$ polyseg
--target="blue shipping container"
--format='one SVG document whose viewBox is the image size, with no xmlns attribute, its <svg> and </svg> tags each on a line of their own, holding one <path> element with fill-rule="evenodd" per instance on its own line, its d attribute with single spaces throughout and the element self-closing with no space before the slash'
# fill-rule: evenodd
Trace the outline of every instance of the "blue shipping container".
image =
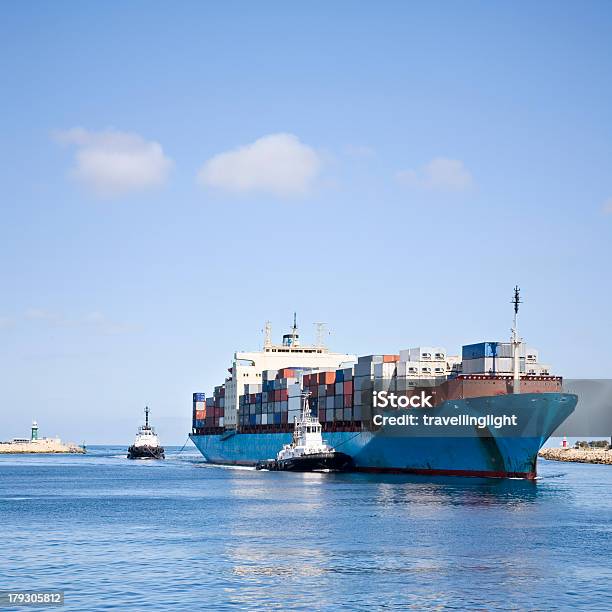
<svg viewBox="0 0 612 612">
<path fill-rule="evenodd" d="M 498 350 L 498 342 L 482 342 L 477 344 L 465 345 L 462 348 L 462 359 L 478 359 L 488 357 L 496 357 Z"/>
<path fill-rule="evenodd" d="M 194 402 L 199 401 L 205 401 L 206 397 L 206 394 L 204 393 L 193 393 L 193 400 Z"/>
</svg>

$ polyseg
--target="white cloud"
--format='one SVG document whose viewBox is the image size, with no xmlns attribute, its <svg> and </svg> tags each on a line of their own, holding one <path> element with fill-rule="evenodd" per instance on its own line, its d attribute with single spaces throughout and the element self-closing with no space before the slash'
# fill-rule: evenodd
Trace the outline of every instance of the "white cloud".
<svg viewBox="0 0 612 612">
<path fill-rule="evenodd" d="M 305 194 L 312 186 L 320 171 L 322 163 L 320 155 L 312 148 L 304 144 L 294 135 L 286 133 L 279 133 L 263 137 L 250 144 L 216 155 L 204 163 L 198 174 L 198 179 L 201 184 L 237 193 L 257 192 L 268 193 L 278 196 L 296 196 Z"/>
<path fill-rule="evenodd" d="M 604 203 L 602 207 L 602 210 L 604 214 L 612 214 L 612 197 L 607 199 Z"/>
<path fill-rule="evenodd" d="M 75 164 L 71 172 L 74 178 L 84 184 L 98 195 L 105 197 L 114 197 L 158 187 L 164 184 L 173 165 L 172 160 L 165 155 L 159 143 L 145 140 L 138 134 L 110 130 L 95 132 L 79 128 L 74 128 L 69 130 L 57 132 L 55 136 L 58 141 L 77 146 Z"/>
<path fill-rule="evenodd" d="M 401 171 L 396 174 L 398 181 L 406 185 L 428 189 L 452 191 L 462 191 L 470 189 L 474 184 L 473 177 L 462 162 L 463 161 L 444 158 L 435 158 L 428 163 L 417 170 L 411 169 Z"/>
</svg>

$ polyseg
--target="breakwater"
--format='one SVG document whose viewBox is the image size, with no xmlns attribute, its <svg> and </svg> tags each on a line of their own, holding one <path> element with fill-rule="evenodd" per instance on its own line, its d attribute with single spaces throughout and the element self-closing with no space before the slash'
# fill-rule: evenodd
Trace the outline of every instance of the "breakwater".
<svg viewBox="0 0 612 612">
<path fill-rule="evenodd" d="M 46 438 L 38 440 L 19 442 L 0 442 L 0 454 L 24 454 L 45 453 L 81 454 L 85 453 L 85 448 L 72 443 L 63 443 L 59 438 Z"/>
<path fill-rule="evenodd" d="M 539 451 L 538 455 L 543 458 L 551 460 L 560 461 L 599 464 L 605 464 L 612 465 L 612 450 L 606 450 L 602 448 L 579 449 L 573 448 L 544 448 Z"/>
</svg>

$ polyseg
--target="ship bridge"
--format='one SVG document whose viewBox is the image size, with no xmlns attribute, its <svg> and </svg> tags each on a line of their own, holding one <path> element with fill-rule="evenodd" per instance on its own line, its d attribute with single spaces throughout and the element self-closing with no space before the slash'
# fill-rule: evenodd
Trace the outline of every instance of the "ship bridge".
<svg viewBox="0 0 612 612">
<path fill-rule="evenodd" d="M 357 362 L 357 355 L 330 352 L 324 345 L 322 341 L 322 324 L 319 324 L 319 331 L 316 344 L 310 345 L 301 345 L 300 338 L 295 314 L 294 312 L 293 324 L 289 331 L 283 335 L 281 344 L 272 343 L 271 323 L 266 321 L 264 345 L 261 351 L 251 352 L 235 352 L 229 378 L 225 382 L 224 427 L 236 427 L 239 396 L 244 393 L 244 384 L 262 384 L 262 373 L 267 370 L 276 370 L 287 367 L 318 369 L 324 370 L 335 369 Z"/>
</svg>

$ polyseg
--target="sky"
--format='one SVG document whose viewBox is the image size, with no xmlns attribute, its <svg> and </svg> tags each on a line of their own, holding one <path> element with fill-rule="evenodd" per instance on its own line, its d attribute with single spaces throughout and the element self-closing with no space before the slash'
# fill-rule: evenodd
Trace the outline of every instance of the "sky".
<svg viewBox="0 0 612 612">
<path fill-rule="evenodd" d="M 354 354 L 393 353 L 412 346 L 435 345 L 457 354 L 462 344 L 510 337 L 512 287 L 521 286 L 520 334 L 557 373 L 569 377 L 611 377 L 612 222 L 612 5 L 608 2 L 258 2 L 3 2 L 0 8 L 0 183 L 0 440 L 25 435 L 35 417 L 43 434 L 86 443 L 130 444 L 146 403 L 164 444 L 183 444 L 190 429 L 191 395 L 221 384 L 234 351 L 259 349 L 267 319 L 277 340 L 297 310 L 303 341 L 314 340 L 314 321 L 327 322 L 329 348 Z"/>
</svg>

